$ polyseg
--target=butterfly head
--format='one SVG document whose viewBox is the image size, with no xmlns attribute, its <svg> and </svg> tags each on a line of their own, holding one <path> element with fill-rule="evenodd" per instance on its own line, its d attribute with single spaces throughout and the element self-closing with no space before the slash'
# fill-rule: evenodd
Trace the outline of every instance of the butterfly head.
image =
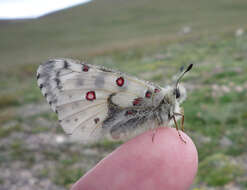
<svg viewBox="0 0 247 190">
<path fill-rule="evenodd" d="M 182 98 L 182 94 L 180 94 L 184 92 L 183 91 L 185 92 L 185 88 L 184 90 L 183 87 L 179 87 L 179 83 L 182 78 L 184 75 L 186 73 L 192 69 L 193 65 L 194 64 L 190 64 L 184 72 L 182 67 L 182 69 L 180 74 L 179 74 L 174 86 L 173 93 L 173 97 L 174 95 L 175 99 L 179 99 L 178 100 Z"/>
<path fill-rule="evenodd" d="M 169 104 L 171 108 L 176 107 L 174 106 L 178 105 L 183 102 L 186 98 L 186 90 L 183 85 L 180 85 L 175 88 L 170 86 L 166 88 L 166 90 L 165 94 L 163 98 L 163 101 L 166 105 Z"/>
<path fill-rule="evenodd" d="M 166 92 L 164 97 L 163 100 L 164 103 L 170 116 L 171 116 L 175 113 L 178 113 L 180 109 L 179 106 L 179 104 L 183 102 L 186 98 L 186 92 L 185 88 L 181 85 L 179 85 L 180 80 L 181 80 L 185 73 L 189 71 L 192 68 L 193 64 L 190 64 L 185 71 L 182 71 L 179 75 L 175 83 L 175 85 L 171 86 L 167 88 L 166 87 Z"/>
<path fill-rule="evenodd" d="M 183 85 L 181 85 L 177 86 L 177 87 L 173 89 L 172 93 L 173 97 L 174 100 L 175 98 L 175 101 L 179 103 L 183 102 L 186 98 L 186 90 Z"/>
</svg>

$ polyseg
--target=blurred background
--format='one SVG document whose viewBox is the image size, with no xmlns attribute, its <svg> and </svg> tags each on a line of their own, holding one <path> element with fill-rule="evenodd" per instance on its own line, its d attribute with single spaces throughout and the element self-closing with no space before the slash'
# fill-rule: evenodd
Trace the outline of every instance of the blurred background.
<svg viewBox="0 0 247 190">
<path fill-rule="evenodd" d="M 63 57 L 84 60 L 92 64 L 102 65 L 119 70 L 146 80 L 152 81 L 163 86 L 169 83 L 182 65 L 194 63 L 195 67 L 183 80 L 184 84 L 188 90 L 188 99 L 183 105 L 185 112 L 185 129 L 194 141 L 198 149 L 199 155 L 199 167 L 197 177 L 191 189 L 196 190 L 242 190 L 247 189 L 247 13 L 247 0 L 241 0 L 134 0 L 95 0 L 82 4 L 78 0 L 70 4 L 62 4 L 62 1 L 49 1 L 42 5 L 37 1 L 33 4 L 27 0 L 0 1 L 0 118 L 0 190 L 28 190 L 38 189 L 60 190 L 67 189 L 81 176 L 95 165 L 100 160 L 121 144 L 107 141 L 91 145 L 82 145 L 78 142 L 71 142 L 58 125 L 56 114 L 52 113 L 36 84 L 36 70 L 39 65 L 50 58 Z M 49 10 L 41 11 L 36 7 L 49 7 Z M 64 10 L 69 5 L 74 7 Z M 50 12 L 58 9 L 62 11 Z"/>
</svg>

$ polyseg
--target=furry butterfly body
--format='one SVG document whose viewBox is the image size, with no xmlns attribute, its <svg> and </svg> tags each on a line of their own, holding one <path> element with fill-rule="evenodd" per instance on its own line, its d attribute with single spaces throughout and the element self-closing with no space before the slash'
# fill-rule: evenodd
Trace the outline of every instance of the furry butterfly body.
<svg viewBox="0 0 247 190">
<path fill-rule="evenodd" d="M 130 138 L 148 129 L 154 129 L 160 126 L 168 125 L 174 122 L 171 118 L 178 119 L 182 116 L 176 113 L 181 113 L 179 105 L 185 98 L 185 92 L 184 88 L 172 87 L 170 86 L 163 88 L 155 84 L 132 77 L 120 72 L 115 71 L 107 68 L 83 63 L 79 61 L 70 59 L 53 59 L 39 66 L 37 73 L 38 85 L 51 107 L 58 115 L 59 121 L 65 132 L 71 135 L 75 138 L 85 142 L 92 142 L 105 137 L 109 137 L 115 139 Z"/>
</svg>

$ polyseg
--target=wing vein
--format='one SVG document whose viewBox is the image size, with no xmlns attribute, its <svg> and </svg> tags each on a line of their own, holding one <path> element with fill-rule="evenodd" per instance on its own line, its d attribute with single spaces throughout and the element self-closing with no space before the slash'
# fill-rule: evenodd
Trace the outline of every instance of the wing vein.
<svg viewBox="0 0 247 190">
<path fill-rule="evenodd" d="M 65 116 L 67 117 L 61 118 L 59 119 L 64 120 L 65 118 L 65 120 L 74 115 L 76 115 L 86 110 L 87 109 L 88 109 L 99 106 L 103 104 L 106 104 L 106 102 L 101 102 L 103 103 L 96 104 L 92 104 L 92 105 L 87 107 L 84 109 L 72 114 Z"/>
<path fill-rule="evenodd" d="M 80 127 L 82 126 L 80 125 L 88 121 L 93 118 L 97 115 L 102 112 L 103 109 L 101 110 L 98 112 L 97 112 L 93 115 L 89 117 L 78 125 L 77 128 L 76 126 L 74 130 L 73 128 L 72 135 L 74 132 L 75 131 Z M 85 126 L 82 128 L 83 129 Z"/>
</svg>

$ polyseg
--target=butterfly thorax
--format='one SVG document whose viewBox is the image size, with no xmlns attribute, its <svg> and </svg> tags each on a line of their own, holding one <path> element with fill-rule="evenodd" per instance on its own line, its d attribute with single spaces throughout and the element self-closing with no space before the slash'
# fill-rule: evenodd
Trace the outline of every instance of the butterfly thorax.
<svg viewBox="0 0 247 190">
<path fill-rule="evenodd" d="M 173 115 L 177 108 L 178 109 L 179 109 L 179 105 L 176 99 L 173 94 L 172 89 L 168 89 L 170 90 L 164 92 L 163 96 L 159 104 L 154 110 L 155 118 L 158 122 L 159 127 L 160 126 L 163 125 L 167 125 L 172 118 Z"/>
</svg>

